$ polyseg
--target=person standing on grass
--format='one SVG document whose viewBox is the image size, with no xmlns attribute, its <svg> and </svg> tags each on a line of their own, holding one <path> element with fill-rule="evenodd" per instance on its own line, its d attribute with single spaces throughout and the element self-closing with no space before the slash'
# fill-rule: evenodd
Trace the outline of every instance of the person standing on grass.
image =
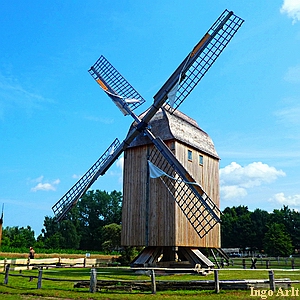
<svg viewBox="0 0 300 300">
<path fill-rule="evenodd" d="M 34 259 L 35 252 L 33 248 L 34 247 L 30 247 L 29 255 L 29 259 Z"/>
</svg>

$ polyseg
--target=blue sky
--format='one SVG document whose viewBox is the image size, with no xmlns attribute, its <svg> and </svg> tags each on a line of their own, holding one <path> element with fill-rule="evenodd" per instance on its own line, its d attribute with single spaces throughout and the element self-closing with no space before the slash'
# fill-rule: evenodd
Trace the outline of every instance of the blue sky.
<svg viewBox="0 0 300 300">
<path fill-rule="evenodd" d="M 113 1 L 34 1 L 29 2 L 13 1 L 1 1 L 0 26 L 1 45 L 0 56 L 0 203 L 5 205 L 4 226 L 31 226 L 39 235 L 46 215 L 53 216 L 51 207 L 101 155 L 115 138 L 123 139 L 132 120 L 130 116 L 124 117 L 87 72 L 102 53 L 143 96 L 148 101 L 138 109 L 137 114 L 148 108 L 152 102 L 153 96 L 186 55 L 225 9 L 232 10 L 245 21 L 242 27 L 200 83 L 179 109 L 196 120 L 201 128 L 211 135 L 220 158 L 221 208 L 228 206 L 247 205 L 252 210 L 259 208 L 271 211 L 284 205 L 300 211 L 300 4 L 298 0 L 243 1 L 239 0 L 195 1 Z M 122 189 L 122 158 L 91 188 L 109 191 Z"/>
</svg>

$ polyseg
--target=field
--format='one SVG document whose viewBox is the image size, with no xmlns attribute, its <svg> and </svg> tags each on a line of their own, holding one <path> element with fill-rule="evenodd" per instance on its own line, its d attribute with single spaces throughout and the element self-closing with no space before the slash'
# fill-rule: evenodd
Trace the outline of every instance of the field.
<svg viewBox="0 0 300 300">
<path fill-rule="evenodd" d="M 41 289 L 37 289 L 37 280 L 38 270 L 25 270 L 21 273 L 18 271 L 12 271 L 8 274 L 16 276 L 9 276 L 8 285 L 3 284 L 5 273 L 0 273 L 0 299 L 9 299 L 14 300 L 23 299 L 45 299 L 50 300 L 84 299 L 88 300 L 97 299 L 188 299 L 199 299 L 199 297 L 206 299 L 262 299 L 258 296 L 252 297 L 249 290 L 244 291 L 222 290 L 217 294 L 212 290 L 198 290 L 158 291 L 156 295 L 152 295 L 150 291 L 142 291 L 114 289 L 103 289 L 95 293 L 90 293 L 88 288 L 74 288 L 74 283 L 79 282 L 83 280 L 90 281 L 90 268 L 54 268 L 43 270 L 43 277 Z M 238 259 L 234 261 L 236 269 L 225 268 L 219 271 L 219 280 L 260 279 L 268 279 L 268 270 L 263 269 L 251 270 L 248 268 L 245 270 L 236 266 L 241 262 Z M 150 281 L 150 277 L 146 275 L 138 275 L 128 268 L 124 267 L 105 267 L 101 268 L 97 268 L 97 280 L 145 280 Z M 214 275 L 210 274 L 205 277 L 197 274 L 182 274 L 170 275 L 156 274 L 156 281 L 169 281 L 214 280 Z M 285 262 L 279 262 L 279 266 L 272 262 L 272 268 L 274 269 L 275 279 L 284 278 L 288 278 L 292 280 L 300 280 L 300 268 L 294 270 L 288 269 L 284 270 Z M 300 283 L 294 283 L 293 287 L 300 290 Z M 299 296 L 289 297 L 287 299 L 300 299 L 300 291 Z M 31 282 L 28 276 L 35 276 Z M 279 297 L 267 297 L 270 299 Z M 261 266 L 265 265 L 262 262 Z M 297 260 L 297 267 L 299 262 Z"/>
</svg>

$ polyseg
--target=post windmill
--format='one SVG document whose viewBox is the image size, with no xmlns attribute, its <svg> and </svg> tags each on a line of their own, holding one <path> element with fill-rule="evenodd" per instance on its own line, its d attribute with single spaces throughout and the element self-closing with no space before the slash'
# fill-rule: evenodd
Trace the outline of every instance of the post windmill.
<svg viewBox="0 0 300 300">
<path fill-rule="evenodd" d="M 192 265 L 199 264 L 210 268 L 214 264 L 200 252 L 200 248 L 220 248 L 219 182 L 218 178 L 219 158 L 210 137 L 198 127 L 195 121 L 178 111 L 178 108 L 202 78 L 232 38 L 244 21 L 232 12 L 226 9 L 182 62 L 156 94 L 152 105 L 142 115 L 135 115 L 134 110 L 144 103 L 144 99 L 102 55 L 88 71 L 124 115 L 131 115 L 134 121 L 122 143 L 116 138 L 103 154 L 95 163 L 63 197 L 52 207 L 57 221 L 61 221 L 99 176 L 103 175 L 124 151 L 123 199 L 122 212 L 122 246 L 144 246 L 145 248 L 134 261 L 132 265 L 156 265 L 178 261 L 186 261 Z"/>
</svg>

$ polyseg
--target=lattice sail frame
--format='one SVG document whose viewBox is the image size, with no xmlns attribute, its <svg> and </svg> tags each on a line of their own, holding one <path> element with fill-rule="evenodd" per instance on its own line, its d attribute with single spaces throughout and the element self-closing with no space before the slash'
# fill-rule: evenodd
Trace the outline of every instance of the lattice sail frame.
<svg viewBox="0 0 300 300">
<path fill-rule="evenodd" d="M 185 64 L 183 67 L 182 73 L 179 80 L 175 99 L 172 104 L 168 98 L 167 102 L 170 106 L 169 110 L 171 113 L 177 109 L 203 77 L 230 41 L 239 28 L 243 24 L 244 20 L 227 10 L 225 10 L 208 31 L 201 40 L 194 48 L 187 59 L 187 63 L 197 52 L 202 51 L 195 61 L 189 66 L 185 70 Z"/>
<path fill-rule="evenodd" d="M 102 55 L 88 71 L 91 75 L 106 93 L 112 98 L 120 97 L 123 101 L 122 105 L 127 105 L 133 111 L 145 102 L 145 100 L 132 86 L 109 62 L 106 58 Z M 126 100 L 130 100 L 133 99 L 139 101 L 133 102 L 126 102 Z"/>
<path fill-rule="evenodd" d="M 159 177 L 182 211 L 200 238 L 202 238 L 220 222 L 220 218 L 221 212 L 219 208 L 205 192 L 202 187 L 199 186 L 199 190 L 201 191 L 201 195 L 197 193 L 191 188 L 191 184 L 184 181 L 178 172 L 168 162 L 155 146 L 154 146 L 149 155 L 149 160 L 160 169 L 170 176 L 177 179 L 174 180 L 166 176 Z M 212 210 L 214 214 L 211 213 Z"/>
<path fill-rule="evenodd" d="M 71 209 L 84 194 L 88 189 L 95 181 L 98 177 L 100 175 L 99 172 L 101 168 L 105 163 L 112 155 L 116 149 L 120 146 L 120 141 L 116 138 L 97 161 L 93 165 L 77 182 L 58 202 L 52 206 L 52 209 L 58 222 L 64 218 L 64 217 Z"/>
</svg>

